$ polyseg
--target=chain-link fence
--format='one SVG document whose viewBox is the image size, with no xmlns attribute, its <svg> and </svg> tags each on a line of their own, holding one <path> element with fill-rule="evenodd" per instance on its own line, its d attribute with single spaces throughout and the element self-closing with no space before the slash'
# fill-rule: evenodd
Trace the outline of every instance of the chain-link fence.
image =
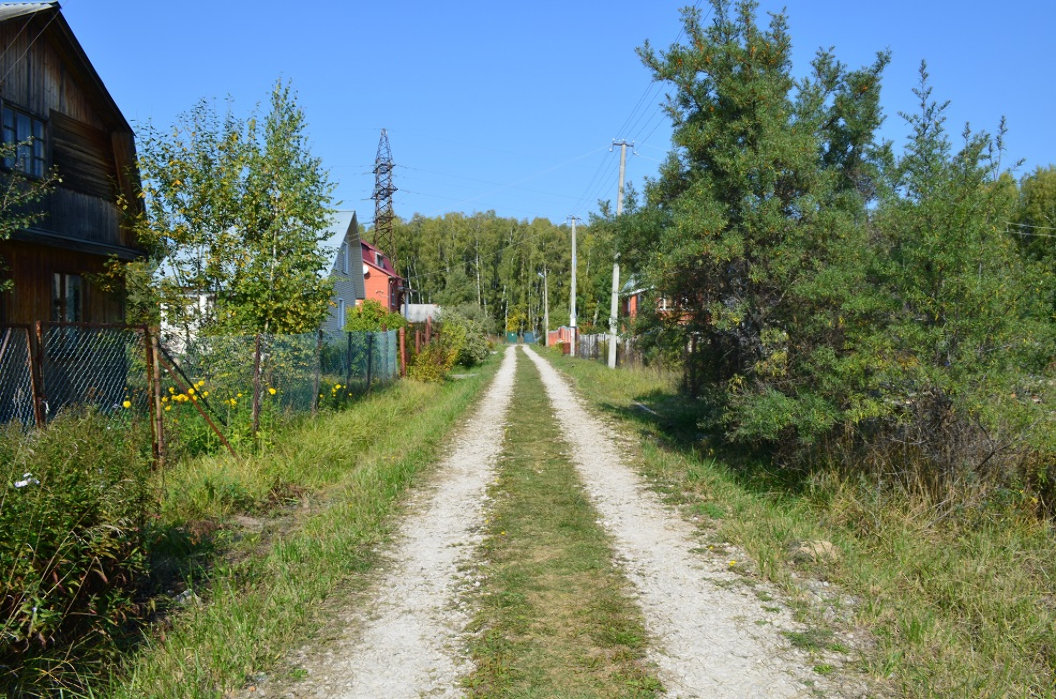
<svg viewBox="0 0 1056 699">
<path fill-rule="evenodd" d="M 69 406 L 88 406 L 106 413 L 149 416 L 154 427 L 155 453 L 161 456 L 166 434 L 202 433 L 227 444 L 227 436 L 252 436 L 282 415 L 341 407 L 348 400 L 399 377 L 401 344 L 397 331 L 288 335 L 202 336 L 187 342 L 171 343 L 179 352 L 170 351 L 145 328 L 40 322 L 30 326 L 0 327 L 0 423 L 18 422 L 26 427 L 43 425 Z"/>
<path fill-rule="evenodd" d="M 379 332 L 322 332 L 293 335 L 216 336 L 197 338 L 185 345 L 185 350 L 179 354 L 164 352 L 169 364 L 183 375 L 171 381 L 172 395 L 181 392 L 180 383 L 195 390 L 201 400 L 204 391 L 210 391 L 211 403 L 236 407 L 255 395 L 280 409 L 298 412 L 312 411 L 332 403 L 338 393 L 345 398 L 361 394 L 376 386 L 390 382 L 399 376 L 398 339 L 396 331 Z"/>
<path fill-rule="evenodd" d="M 34 398 L 32 374 L 30 327 L 0 327 L 0 424 L 16 421 L 26 426 L 34 424 Z"/>
<path fill-rule="evenodd" d="M 31 326 L 0 327 L 0 423 L 16 421 L 27 427 L 44 424 L 69 405 L 90 406 L 107 413 L 134 408 L 148 410 L 150 396 L 148 371 L 150 340 L 145 328 L 118 326 L 95 326 L 80 324 L 38 323 Z"/>
</svg>

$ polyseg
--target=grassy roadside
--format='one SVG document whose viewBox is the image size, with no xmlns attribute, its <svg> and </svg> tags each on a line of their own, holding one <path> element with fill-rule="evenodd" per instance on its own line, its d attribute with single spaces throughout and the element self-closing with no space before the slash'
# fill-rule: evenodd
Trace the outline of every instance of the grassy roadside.
<svg viewBox="0 0 1056 699">
<path fill-rule="evenodd" d="M 166 474 L 160 530 L 192 531 L 197 527 L 212 531 L 215 548 L 227 554 L 210 568 L 207 587 L 197 590 L 202 599 L 177 612 L 115 678 L 106 695 L 117 697 L 219 697 L 277 661 L 290 648 L 305 637 L 325 598 L 373 565 L 372 546 L 388 537 L 401 494 L 436 458 L 446 436 L 479 395 L 499 365 L 494 358 L 467 378 L 440 385 L 403 381 L 344 412 L 326 415 L 288 432 L 273 451 L 256 459 L 240 461 L 216 457 L 185 464 Z M 267 527 L 238 531 L 229 518 L 248 515 L 261 522 L 282 521 L 269 535 Z M 309 503 L 295 511 L 286 506 L 289 501 Z M 173 537 L 172 547 L 187 545 L 185 538 Z"/>
<path fill-rule="evenodd" d="M 1056 696 L 1056 539 L 1052 526 L 1021 511 L 998 491 L 941 517 L 929 502 L 828 473 L 792 479 L 736 455 L 714 455 L 698 430 L 694 406 L 677 395 L 673 378 L 651 370 L 609 370 L 601 363 L 545 354 L 591 403 L 620 422 L 639 447 L 638 462 L 642 471 L 670 500 L 681 503 L 716 529 L 718 537 L 744 548 L 755 559 L 760 573 L 805 600 L 796 577 L 809 575 L 830 582 L 861 600 L 849 613 L 855 625 L 870 632 L 875 642 L 863 659 L 863 668 L 893 692 L 905 696 Z M 838 560 L 803 565 L 790 562 L 789 547 L 796 541 L 819 539 L 834 542 L 842 554 Z M 823 640 L 837 622 L 824 618 L 825 606 L 835 607 L 839 619 L 839 599 L 829 599 L 813 612 L 805 603 L 799 609 Z"/>
<path fill-rule="evenodd" d="M 498 481 L 490 491 L 496 501 L 485 538 L 481 610 L 472 624 L 477 633 L 471 649 L 478 669 L 464 681 L 472 696 L 567 697 L 656 696 L 661 685 L 643 664 L 645 638 L 640 613 L 626 594 L 626 583 L 612 565 L 612 551 L 571 464 L 536 368 L 522 356 L 518 364 L 514 402 L 511 406 Z"/>
</svg>

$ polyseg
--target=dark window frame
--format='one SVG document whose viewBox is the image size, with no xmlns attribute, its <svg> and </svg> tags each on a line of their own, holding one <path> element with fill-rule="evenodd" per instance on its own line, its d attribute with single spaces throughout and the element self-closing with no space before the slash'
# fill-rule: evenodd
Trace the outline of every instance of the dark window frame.
<svg viewBox="0 0 1056 699">
<path fill-rule="evenodd" d="M 17 170 L 30 178 L 41 179 L 45 177 L 47 170 L 48 153 L 47 149 L 48 139 L 47 121 L 40 117 L 6 100 L 0 100 L 0 139 L 4 143 L 18 143 L 17 151 L 14 157 L 2 158 L 2 165 L 6 170 Z"/>
</svg>

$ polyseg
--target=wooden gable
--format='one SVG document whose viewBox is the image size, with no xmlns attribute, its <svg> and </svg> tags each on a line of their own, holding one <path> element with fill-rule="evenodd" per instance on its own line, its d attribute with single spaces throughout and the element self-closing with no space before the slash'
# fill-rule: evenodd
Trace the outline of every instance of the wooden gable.
<svg viewBox="0 0 1056 699">
<path fill-rule="evenodd" d="M 84 306 L 79 319 L 90 322 L 113 322 L 121 320 L 121 294 L 105 293 L 91 285 L 88 277 L 102 270 L 109 258 L 132 259 L 144 254 L 118 203 L 122 197 L 136 211 L 141 211 L 133 132 L 99 77 L 61 13 L 57 2 L 0 4 L 0 44 L 6 48 L 0 55 L 0 105 L 6 114 L 29 122 L 43 133 L 45 170 L 54 167 L 61 180 L 38 205 L 43 216 L 26 230 L 15 232 L 10 241 L 0 241 L 0 257 L 7 263 L 7 275 L 14 283 L 15 291 L 0 295 L 0 320 L 13 323 L 48 319 L 55 304 L 53 289 L 55 274 L 85 277 Z"/>
</svg>

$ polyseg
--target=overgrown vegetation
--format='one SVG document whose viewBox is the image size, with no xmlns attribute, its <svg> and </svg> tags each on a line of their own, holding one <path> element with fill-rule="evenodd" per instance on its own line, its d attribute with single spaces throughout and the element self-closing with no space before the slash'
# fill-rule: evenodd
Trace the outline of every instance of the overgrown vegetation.
<svg viewBox="0 0 1056 699">
<path fill-rule="evenodd" d="M 456 364 L 466 367 L 476 366 L 484 362 L 493 348 L 488 335 L 489 323 L 479 310 L 469 305 L 443 310 L 438 318 L 438 334 L 413 359 L 408 371 L 409 377 L 424 381 L 441 381 L 450 373 Z"/>
<path fill-rule="evenodd" d="M 64 413 L 43 431 L 26 433 L 9 426 L 0 437 L 0 531 L 0 693 L 16 696 L 86 696 L 103 691 L 112 679 L 117 696 L 184 696 L 188 677 L 205 697 L 239 686 L 252 669 L 265 666 L 305 628 L 316 602 L 372 564 L 370 548 L 386 534 L 397 495 L 432 458 L 442 439 L 493 372 L 493 365 L 464 380 L 439 384 L 402 382 L 361 398 L 351 410 L 323 413 L 316 419 L 276 423 L 265 450 L 236 459 L 208 444 L 182 444 L 185 438 L 201 439 L 200 430 L 171 434 L 173 453 L 184 455 L 163 472 L 151 472 L 149 424 L 126 407 L 114 415 Z M 185 392 L 175 411 L 186 410 L 192 401 Z M 187 667 L 188 654 L 201 661 Z"/>
<path fill-rule="evenodd" d="M 933 100 L 926 70 L 921 66 L 918 112 L 903 115 L 912 133 L 900 155 L 878 139 L 881 76 L 889 57 L 881 52 L 871 65 L 852 71 L 826 50 L 818 53 L 806 78 L 793 78 L 786 22 L 780 13 L 764 28 L 756 24 L 756 3 L 713 0 L 710 25 L 693 7 L 683 12 L 685 42 L 659 52 L 646 43 L 639 53 L 656 79 L 669 85 L 674 147 L 658 178 L 647 183 L 644 203 L 622 218 L 599 217 L 592 226 L 617 233 L 624 257 L 654 294 L 671 305 L 640 325 L 648 347 L 681 363 L 686 390 L 707 405 L 700 427 L 725 441 L 764 451 L 782 468 L 802 468 L 821 463 L 927 490 L 940 503 L 949 487 L 985 477 L 1010 488 L 1025 487 L 1039 498 L 1039 508 L 1051 512 L 1056 502 L 1052 484 L 1056 462 L 1056 336 L 1051 301 L 1054 271 L 1024 257 L 1037 252 L 1007 229 L 1018 205 L 1014 181 L 1000 167 L 1001 137 L 966 129 L 956 149 L 945 131 L 944 105 Z M 1024 188 L 1029 201 L 1041 185 Z"/>
<path fill-rule="evenodd" d="M 395 330 L 407 326 L 407 322 L 400 313 L 388 309 L 379 302 L 372 299 L 367 299 L 361 304 L 351 309 L 346 312 L 347 319 L 344 330 L 349 332 L 366 331 Z"/>
<path fill-rule="evenodd" d="M 944 502 L 938 507 L 932 491 L 913 483 L 879 485 L 864 475 L 821 468 L 795 472 L 773 467 L 766 454 L 749 455 L 742 447 L 723 448 L 722 441 L 704 438 L 698 427 L 705 405 L 679 391 L 678 374 L 649 369 L 609 371 L 603 364 L 572 359 L 550 351 L 547 358 L 572 377 L 582 395 L 618 421 L 640 446 L 637 462 L 663 495 L 699 518 L 708 544 L 733 543 L 747 550 L 761 575 L 780 584 L 794 599 L 813 639 L 840 638 L 849 630 L 858 640 L 862 669 L 899 696 L 1049 696 L 1055 691 L 1056 661 L 1052 642 L 1056 613 L 1051 584 L 1056 572 L 1056 539 L 1051 521 L 1036 516 L 1036 495 L 982 480 L 947 487 Z M 840 556 L 816 562 L 794 562 L 789 552 L 793 543 L 814 540 L 832 541 Z M 805 576 L 829 581 L 832 597 L 817 601 L 802 588 Z M 841 593 L 849 592 L 855 600 L 848 605 Z"/>
<path fill-rule="evenodd" d="M 152 606 L 137 593 L 147 572 L 146 533 L 154 511 L 149 485 L 151 458 L 147 423 L 130 423 L 127 410 L 118 420 L 98 413 L 78 414 L 71 411 L 58 417 L 47 430 L 25 435 L 14 425 L 7 425 L 0 436 L 0 577 L 0 692 L 10 696 L 54 695 L 83 689 L 84 674 L 99 673 L 114 657 L 128 631 Z"/>
</svg>

